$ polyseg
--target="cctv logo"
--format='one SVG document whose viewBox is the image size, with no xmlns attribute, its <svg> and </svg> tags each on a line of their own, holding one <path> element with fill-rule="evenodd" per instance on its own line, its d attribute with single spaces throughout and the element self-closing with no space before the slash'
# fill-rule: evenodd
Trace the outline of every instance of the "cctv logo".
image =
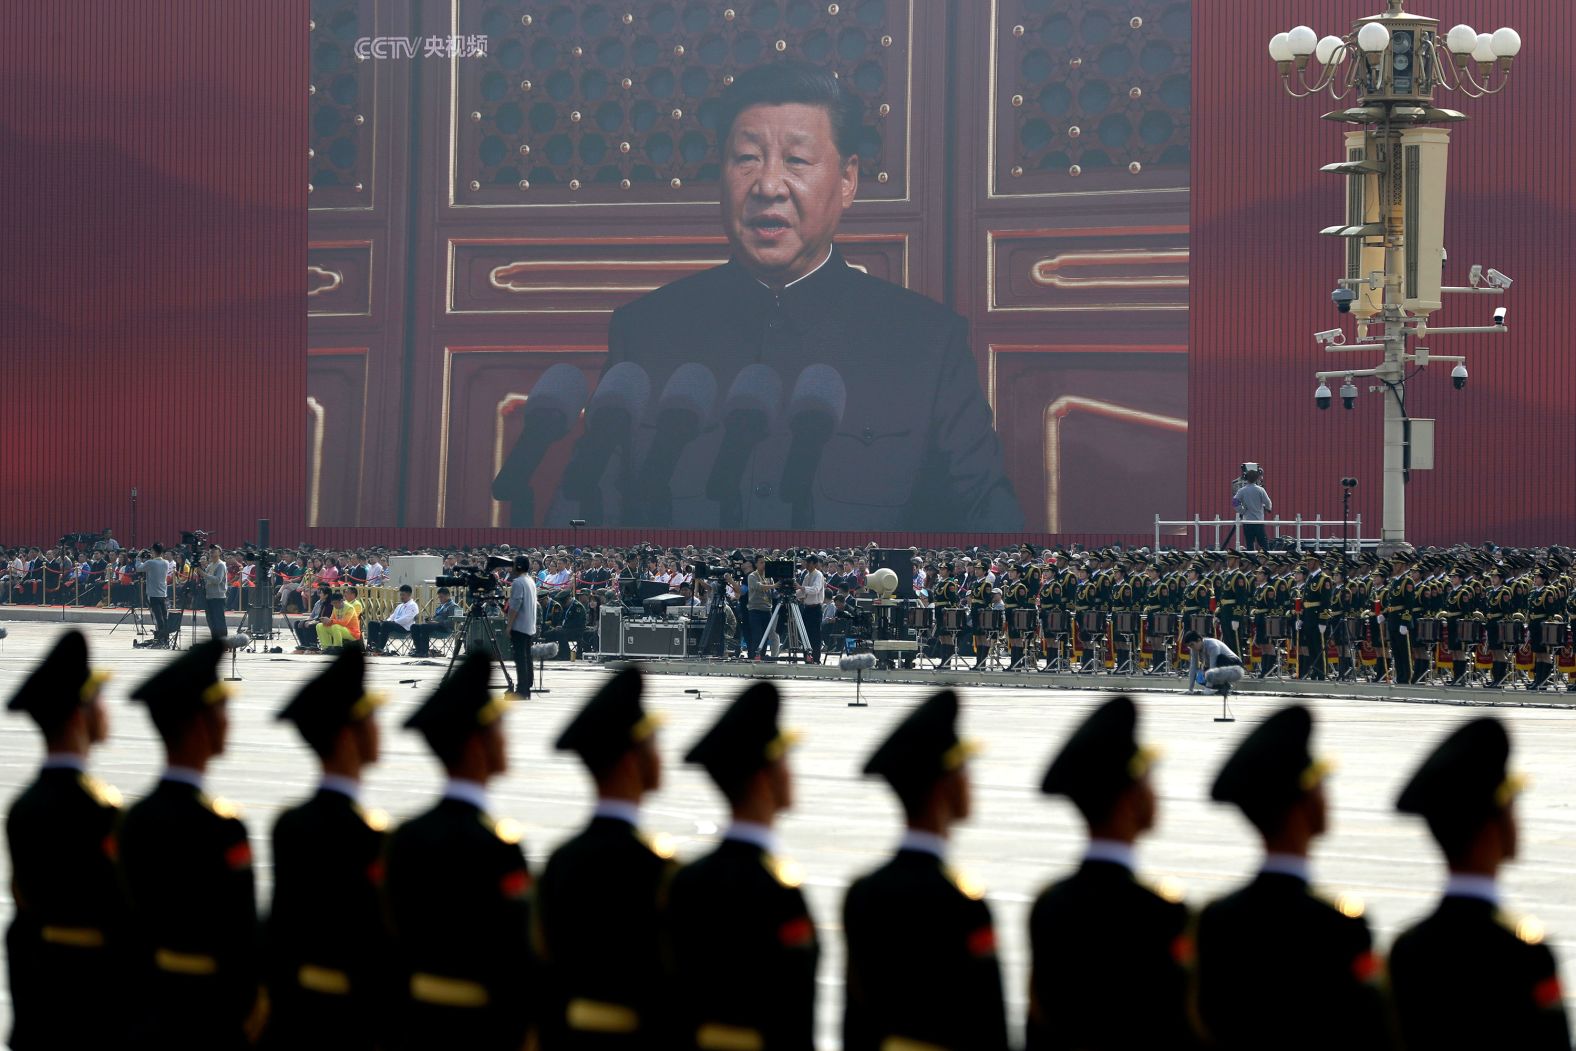
<svg viewBox="0 0 1576 1051">
<path fill-rule="evenodd" d="M 468 35 L 413 37 L 361 37 L 355 41 L 354 52 L 358 60 L 377 59 L 412 59 L 417 57 L 460 58 L 486 57 L 488 42 L 486 34 Z"/>
</svg>

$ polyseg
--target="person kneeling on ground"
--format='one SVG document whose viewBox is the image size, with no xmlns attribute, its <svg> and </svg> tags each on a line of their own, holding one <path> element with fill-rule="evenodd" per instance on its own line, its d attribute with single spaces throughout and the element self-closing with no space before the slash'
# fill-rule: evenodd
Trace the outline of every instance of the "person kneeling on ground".
<svg viewBox="0 0 1576 1051">
<path fill-rule="evenodd" d="M 1232 684 L 1242 679 L 1244 673 L 1241 658 L 1220 640 L 1213 638 L 1203 638 L 1196 632 L 1188 631 L 1183 638 L 1183 643 L 1188 647 L 1191 656 L 1188 672 L 1189 687 L 1187 692 L 1192 694 L 1199 685 L 1218 691 L 1223 697 L 1229 695 Z"/>
</svg>

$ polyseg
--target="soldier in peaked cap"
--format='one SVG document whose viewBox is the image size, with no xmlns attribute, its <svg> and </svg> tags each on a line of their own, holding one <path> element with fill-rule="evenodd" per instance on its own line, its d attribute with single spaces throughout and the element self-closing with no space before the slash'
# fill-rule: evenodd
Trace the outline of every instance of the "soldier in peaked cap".
<svg viewBox="0 0 1576 1051">
<path fill-rule="evenodd" d="M 203 1051 L 248 1046 L 261 1026 L 265 1001 L 262 994 L 251 848 L 236 806 L 203 791 L 207 765 L 224 752 L 228 734 L 227 687 L 217 680 L 217 665 L 226 647 L 210 640 L 187 650 L 134 690 L 131 698 L 144 703 L 164 744 L 168 765 L 153 791 L 127 811 L 120 840 L 120 859 L 136 923 L 145 946 L 145 986 L 139 991 L 147 1014 L 147 1047 Z"/>
<path fill-rule="evenodd" d="M 773 823 L 794 802 L 787 754 L 797 736 L 778 727 L 779 695 L 772 682 L 757 682 L 745 690 L 685 756 L 685 762 L 703 766 L 729 804 L 732 820 L 714 852 L 682 869 L 673 880 L 668 914 L 681 1010 L 677 1046 L 696 1051 L 717 1051 L 746 1046 L 768 1051 L 810 1051 L 814 1046 L 815 981 L 818 950 L 814 925 L 793 866 L 777 857 Z"/>
<path fill-rule="evenodd" d="M 108 738 L 108 716 L 99 693 L 106 676 L 90 670 L 87 644 L 80 631 L 70 630 L 9 700 L 7 710 L 28 713 L 44 735 L 46 754 L 37 778 L 13 801 L 5 824 L 12 867 L 15 914 L 5 937 L 14 1017 L 9 1046 L 16 1050 L 113 1046 L 125 1030 L 124 973 L 128 956 L 128 912 L 114 863 L 121 798 L 117 790 L 87 774 L 87 759 L 92 746 Z"/>
<path fill-rule="evenodd" d="M 845 899 L 842 917 L 847 944 L 843 1046 L 846 1051 L 871 1051 L 903 1047 L 945 1048 L 954 1051 L 998 1051 L 1006 1047 L 1005 1012 L 992 916 L 981 887 L 945 866 L 947 836 L 952 826 L 971 816 L 971 793 L 966 761 L 975 749 L 955 732 L 960 699 L 952 690 L 941 690 L 904 719 L 868 761 L 863 772 L 885 778 L 903 807 L 907 827 L 897 853 L 887 864 L 852 883 Z"/>
<path fill-rule="evenodd" d="M 1496 879 L 1501 866 L 1516 856 L 1519 837 L 1513 801 L 1525 782 L 1508 770 L 1510 740 L 1499 720 L 1479 717 L 1462 725 L 1430 754 L 1400 794 L 1396 810 L 1424 817 L 1450 868 L 1444 894 L 1435 912 L 1397 938 L 1391 953 L 1391 980 L 1396 1012 L 1406 1047 L 1416 1051 L 1468 1047 L 1498 1047 L 1524 1049 L 1568 1049 L 1571 1041 L 1554 955 L 1544 942 L 1542 925 L 1529 917 L 1515 917 L 1501 910 Z"/>
<path fill-rule="evenodd" d="M 1084 817 L 1091 837 L 1082 864 L 1075 873 L 1045 890 L 1034 903 L 1029 924 L 1032 954 L 1027 1040 L 1028 1051 L 1140 1051 L 1191 1048 L 1193 1037 L 1187 1014 L 1187 973 L 1192 947 L 1189 912 L 1174 884 L 1152 889 L 1134 878 L 1136 837 L 1154 827 L 1157 803 L 1149 772 L 1157 753 L 1136 741 L 1138 711 L 1130 697 L 1118 696 L 1103 704 L 1078 728 L 1051 764 L 1041 786 L 1043 793 L 1068 797 Z"/>
<path fill-rule="evenodd" d="M 1307 708 L 1294 704 L 1267 717 L 1243 740 L 1218 773 L 1211 790 L 1213 800 L 1236 804 L 1261 835 L 1266 853 L 1258 874 L 1244 887 L 1208 905 L 1201 914 L 1197 937 L 1197 1011 L 1211 1045 L 1230 1050 L 1271 1047 L 1286 1051 L 1384 1048 L 1391 1043 L 1376 982 L 1378 964 L 1360 903 L 1344 898 L 1331 902 L 1309 891 L 1308 855 L 1312 842 L 1327 829 L 1327 804 L 1323 784 L 1329 766 L 1309 753 L 1312 718 Z"/>
<path fill-rule="evenodd" d="M 542 1043 L 544 1050 L 668 1046 L 671 1003 L 662 946 L 660 916 L 674 867 L 671 850 L 641 835 L 638 810 L 644 796 L 660 787 L 662 767 L 654 736 L 659 720 L 642 705 L 643 681 L 639 668 L 629 667 L 615 674 L 564 728 L 555 746 L 578 755 L 594 780 L 597 800 L 590 824 L 554 851 L 536 887 L 535 946 L 543 964 L 544 992 Z"/>
<path fill-rule="evenodd" d="M 359 806 L 362 772 L 379 758 L 379 730 L 373 714 L 384 698 L 366 691 L 363 682 L 364 658 L 361 646 L 350 643 L 322 673 L 303 686 L 276 718 L 293 723 L 320 762 L 321 776 L 316 794 L 282 814 L 273 828 L 274 893 L 265 938 L 270 1006 L 265 1046 L 293 1050 L 302 1048 L 371 1049 L 388 1025 L 384 1009 L 390 994 L 389 956 L 380 900 L 384 851 L 387 846 L 387 814 Z"/>
<path fill-rule="evenodd" d="M 486 652 L 470 654 L 404 724 L 421 733 L 448 776 L 441 798 L 433 808 L 403 824 L 391 837 L 387 854 L 384 890 L 401 986 L 394 1047 L 418 1051 L 439 1047 L 514 1051 L 523 1044 L 534 1016 L 533 964 L 530 947 L 529 893 L 531 878 L 515 822 L 490 816 L 486 784 L 508 769 L 502 717 L 513 702 L 509 695 L 492 696 L 488 687 L 491 669 Z"/>
</svg>

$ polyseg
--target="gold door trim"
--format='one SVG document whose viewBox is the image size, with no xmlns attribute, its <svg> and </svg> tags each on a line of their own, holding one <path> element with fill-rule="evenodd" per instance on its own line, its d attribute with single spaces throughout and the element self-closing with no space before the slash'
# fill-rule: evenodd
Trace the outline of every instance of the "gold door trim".
<svg viewBox="0 0 1576 1051">
<path fill-rule="evenodd" d="M 1038 261 L 1031 268 L 1030 275 L 1035 284 L 1064 289 L 1099 288 L 1188 288 L 1189 276 L 1152 274 L 1123 277 L 1078 277 L 1079 268 L 1120 266 L 1135 267 L 1155 264 L 1188 263 L 1189 249 L 1154 250 L 1110 249 L 1060 253 Z"/>
<path fill-rule="evenodd" d="M 1043 419 L 1046 480 L 1046 531 L 1053 534 L 1061 532 L 1061 421 L 1075 411 L 1108 419 L 1114 419 L 1152 428 L 1185 434 L 1189 428 L 1186 420 L 1080 396 L 1068 395 L 1055 399 L 1046 406 Z"/>
<path fill-rule="evenodd" d="M 307 407 L 313 418 L 313 433 L 311 439 L 309 498 L 307 526 L 314 529 L 318 525 L 319 513 L 323 447 L 326 428 L 326 408 L 314 398 L 308 394 L 307 399 Z"/>
</svg>

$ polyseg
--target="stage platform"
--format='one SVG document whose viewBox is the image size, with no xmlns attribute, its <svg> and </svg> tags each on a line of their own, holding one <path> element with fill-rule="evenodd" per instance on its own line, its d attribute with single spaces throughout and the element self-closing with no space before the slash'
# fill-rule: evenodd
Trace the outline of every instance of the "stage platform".
<svg viewBox="0 0 1576 1051">
<path fill-rule="evenodd" d="M 668 716 L 659 738 L 666 784 L 643 808 L 646 829 L 670 837 L 682 859 L 708 851 L 726 817 L 722 801 L 702 773 L 679 764 L 683 753 L 745 684 L 743 676 L 771 676 L 785 695 L 785 723 L 805 733 L 793 756 L 798 802 L 779 827 L 783 853 L 801 866 L 822 944 L 819 1029 L 822 1048 L 834 1048 L 841 1007 L 842 949 L 838 910 L 849 880 L 882 862 L 898 838 L 899 810 L 884 785 L 858 775 L 864 760 L 897 720 L 943 680 L 963 687 L 965 732 L 985 746 L 974 766 L 976 816 L 954 836 L 951 861 L 986 885 L 994 909 L 1014 1032 L 1025 1009 L 1027 911 L 1036 893 L 1076 864 L 1084 839 L 1072 806 L 1036 791 L 1046 764 L 1078 722 L 1112 689 L 1130 689 L 1143 709 L 1142 736 L 1165 750 L 1155 778 L 1161 799 L 1160 827 L 1139 849 L 1143 874 L 1176 878 L 1198 905 L 1238 885 L 1257 865 L 1250 826 L 1232 809 L 1208 802 L 1208 784 L 1229 750 L 1264 716 L 1294 697 L 1312 705 L 1318 721 L 1316 748 L 1338 764 L 1330 784 L 1333 828 L 1313 857 L 1318 884 L 1363 898 L 1380 947 L 1432 907 L 1445 872 L 1421 822 L 1393 812 L 1396 791 L 1425 752 L 1450 729 L 1486 710 L 1469 706 L 1481 691 L 1409 691 L 1341 686 L 1339 697 L 1304 684 L 1260 683 L 1232 697 L 1235 723 L 1217 723 L 1221 702 L 1212 695 L 1183 696 L 1179 679 L 908 672 L 868 673 L 861 693 L 868 706 L 853 708 L 854 679 L 832 667 L 649 662 L 648 705 Z M 1576 784 L 1576 713 L 1540 704 L 1559 700 L 1550 693 L 1530 707 L 1518 694 L 1495 699 L 1516 743 L 1515 764 L 1533 779 L 1519 805 L 1523 856 L 1501 880 L 1507 907 L 1535 915 L 1547 924 L 1551 942 L 1564 961 L 1565 989 L 1576 989 Z M 307 795 L 317 779 L 308 751 L 275 713 L 329 658 L 242 652 L 237 659 L 230 748 L 210 769 L 209 789 L 240 804 L 254 846 L 260 907 L 266 908 L 271 888 L 269 832 L 280 810 Z M 533 867 L 587 819 L 591 784 L 578 762 L 550 747 L 559 731 L 609 673 L 597 662 L 547 663 L 544 692 L 520 704 L 506 717 L 512 768 L 492 789 L 492 810 L 522 822 Z M 370 684 L 391 697 L 380 713 L 385 757 L 365 782 L 365 803 L 406 818 L 430 805 L 441 774 L 417 737 L 400 726 L 446 670 L 441 662 L 374 657 Z M 127 701 L 129 692 L 170 654 L 132 648 L 130 629 L 84 623 L 96 663 L 115 675 L 106 688 L 113 736 L 92 758 L 93 771 L 136 799 L 156 780 L 163 761 L 145 711 Z M 9 637 L 0 642 L 0 693 L 9 693 L 63 630 L 59 623 L 20 621 L 0 609 Z M 32 778 L 43 748 L 25 716 L 0 719 L 0 793 L 8 801 Z M 9 856 L 0 856 L 0 922 L 9 921 Z M 0 1002 L 0 1033 L 10 1009 Z"/>
</svg>

